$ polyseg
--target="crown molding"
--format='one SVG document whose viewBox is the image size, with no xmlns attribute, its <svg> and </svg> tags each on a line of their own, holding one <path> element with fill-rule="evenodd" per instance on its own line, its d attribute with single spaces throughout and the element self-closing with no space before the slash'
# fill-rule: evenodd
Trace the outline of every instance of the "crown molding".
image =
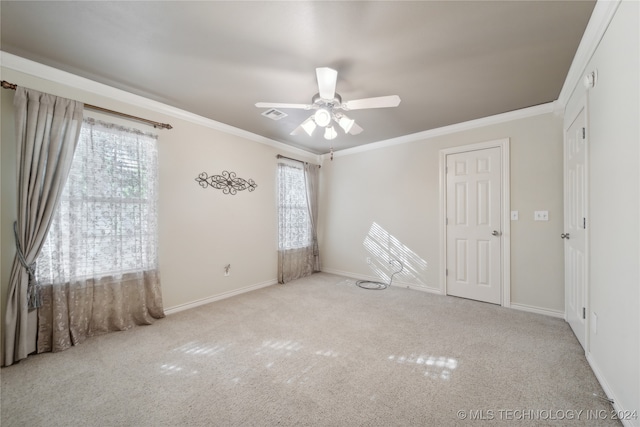
<svg viewBox="0 0 640 427">
<path fill-rule="evenodd" d="M 464 122 L 407 135 L 347 149 L 334 152 L 334 158 L 403 144 L 426 140 L 436 137 L 460 132 L 479 128 L 487 126 L 549 113 L 556 111 L 556 102 L 552 102 L 487 117 Z M 321 155 L 324 161 L 329 158 L 330 154 Z"/>
<path fill-rule="evenodd" d="M 620 4 L 621 0 L 598 0 L 595 6 L 577 50 L 560 93 L 558 100 L 559 107 L 563 109 L 565 108 L 575 89 L 580 83 L 584 75 L 585 70 L 607 29 Z"/>
<path fill-rule="evenodd" d="M 310 156 L 320 162 L 319 154 L 314 153 L 234 127 L 163 103 L 116 88 L 52 67 L 5 52 L 0 50 L 0 66 L 39 78 L 67 86 L 110 99 L 186 121 L 195 124 L 276 148 L 294 154 L 305 156 Z M 18 84 L 20 82 L 10 82 Z"/>
</svg>

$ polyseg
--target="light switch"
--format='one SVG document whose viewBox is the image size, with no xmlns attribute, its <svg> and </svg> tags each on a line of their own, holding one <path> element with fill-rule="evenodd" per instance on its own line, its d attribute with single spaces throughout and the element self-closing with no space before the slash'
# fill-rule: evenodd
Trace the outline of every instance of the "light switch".
<svg viewBox="0 0 640 427">
<path fill-rule="evenodd" d="M 511 220 L 513 220 L 514 221 L 519 219 L 519 212 L 517 211 L 511 211 Z"/>
<path fill-rule="evenodd" d="M 534 220 L 537 221 L 547 221 L 549 220 L 548 211 L 535 211 L 534 214 Z"/>
</svg>

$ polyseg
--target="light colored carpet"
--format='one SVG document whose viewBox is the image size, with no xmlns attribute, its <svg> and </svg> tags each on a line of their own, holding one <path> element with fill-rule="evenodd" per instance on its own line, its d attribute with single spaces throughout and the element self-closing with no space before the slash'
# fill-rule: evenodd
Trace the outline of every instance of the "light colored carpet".
<svg viewBox="0 0 640 427">
<path fill-rule="evenodd" d="M 275 285 L 169 316 L 153 325 L 97 337 L 65 352 L 33 356 L 18 364 L 1 370 L 1 420 L 3 426 L 236 426 L 310 425 L 327 426 L 588 425 L 618 425 L 609 419 L 593 419 L 610 412 L 610 405 L 592 396 L 593 391 L 604 395 L 568 325 L 562 320 L 472 301 L 393 287 L 382 291 L 359 289 L 351 279 L 323 273 L 284 285 Z"/>
</svg>

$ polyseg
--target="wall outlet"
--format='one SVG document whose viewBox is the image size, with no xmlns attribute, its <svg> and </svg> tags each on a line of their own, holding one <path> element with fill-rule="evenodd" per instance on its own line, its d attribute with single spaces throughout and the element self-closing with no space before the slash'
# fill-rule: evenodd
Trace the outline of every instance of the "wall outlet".
<svg viewBox="0 0 640 427">
<path fill-rule="evenodd" d="M 535 211 L 534 214 L 534 220 L 537 221 L 548 221 L 549 219 L 548 211 Z"/>
<path fill-rule="evenodd" d="M 514 221 L 518 220 L 519 218 L 519 212 L 517 211 L 511 211 L 511 220 Z"/>
<path fill-rule="evenodd" d="M 368 257 L 366 259 L 367 264 L 371 264 L 371 259 L 372 258 Z"/>
</svg>

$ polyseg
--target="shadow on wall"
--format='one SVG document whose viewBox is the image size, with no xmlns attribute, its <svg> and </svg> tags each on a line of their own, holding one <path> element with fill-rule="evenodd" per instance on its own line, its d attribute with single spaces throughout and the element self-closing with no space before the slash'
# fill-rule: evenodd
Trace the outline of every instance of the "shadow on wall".
<svg viewBox="0 0 640 427">
<path fill-rule="evenodd" d="M 375 276 L 388 283 L 392 275 L 394 276 L 394 280 L 398 279 L 404 282 L 408 282 L 415 286 L 424 287 L 428 287 L 423 279 L 424 275 L 428 268 L 428 263 L 378 224 L 374 222 L 364 240 L 363 245 L 370 255 L 367 259 L 368 264 Z M 394 274 L 400 270 L 402 264 L 402 270 L 399 274 Z"/>
</svg>

